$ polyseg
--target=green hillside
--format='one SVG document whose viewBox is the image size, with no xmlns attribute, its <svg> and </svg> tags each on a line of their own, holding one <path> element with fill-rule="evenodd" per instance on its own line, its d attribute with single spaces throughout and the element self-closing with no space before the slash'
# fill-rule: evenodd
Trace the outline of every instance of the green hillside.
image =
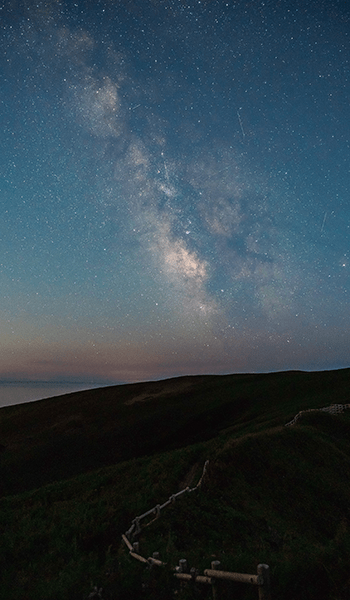
<svg viewBox="0 0 350 600">
<path fill-rule="evenodd" d="M 291 372 L 286 373 L 183 377 L 154 382 L 114 386 L 69 394 L 55 398 L 0 409 L 0 466 L 1 496 L 16 493 L 130 459 L 166 451 L 213 438 L 225 430 L 234 435 L 284 423 L 301 409 L 348 402 L 348 383 L 350 379 L 350 369 L 317 373 Z"/>
<path fill-rule="evenodd" d="M 291 372 L 270 374 L 190 377 L 92 390 L 0 410 L 1 476 L 3 497 L 0 501 L 0 596 L 10 600 L 42 598 L 46 600 L 87 598 L 93 587 L 103 588 L 102 597 L 106 600 L 134 598 L 212 598 L 211 586 L 197 585 L 180 588 L 171 568 L 183 557 L 202 573 L 213 560 L 219 560 L 224 570 L 256 574 L 257 563 L 269 563 L 272 577 L 272 600 L 320 599 L 347 600 L 350 596 L 350 537 L 349 533 L 350 461 L 350 410 L 339 415 L 317 412 L 304 413 L 293 427 L 284 427 L 300 410 L 348 403 L 350 369 L 318 373 Z M 210 462 L 201 487 L 162 511 L 160 518 L 140 532 L 140 554 L 147 557 L 157 550 L 168 566 L 149 569 L 131 557 L 120 538 L 135 518 L 187 486 L 195 486 L 207 458 Z M 258 598 L 257 587 L 236 583 L 222 583 L 217 600 Z"/>
</svg>

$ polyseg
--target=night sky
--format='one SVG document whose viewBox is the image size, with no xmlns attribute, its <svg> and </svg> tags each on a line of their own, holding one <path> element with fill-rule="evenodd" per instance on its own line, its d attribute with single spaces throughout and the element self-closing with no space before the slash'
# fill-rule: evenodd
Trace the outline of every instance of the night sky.
<svg viewBox="0 0 350 600">
<path fill-rule="evenodd" d="M 0 380 L 132 382 L 189 374 L 333 369 L 350 366 L 350 60 L 350 4 L 344 0 L 225 0 L 8 1 L 0 3 L 0 128 Z"/>
</svg>

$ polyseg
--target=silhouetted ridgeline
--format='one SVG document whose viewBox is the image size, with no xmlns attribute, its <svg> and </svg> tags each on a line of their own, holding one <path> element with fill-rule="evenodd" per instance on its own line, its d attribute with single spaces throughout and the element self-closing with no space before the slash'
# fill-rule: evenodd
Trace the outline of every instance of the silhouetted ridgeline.
<svg viewBox="0 0 350 600">
<path fill-rule="evenodd" d="M 348 401 L 349 369 L 316 373 L 291 372 L 267 374 L 183 377 L 161 381 L 108 387 L 78 392 L 33 403 L 0 408 L 0 443 L 5 449 L 0 458 L 1 490 L 2 495 L 21 491 L 140 456 L 153 454 L 213 438 L 226 429 L 232 433 L 253 430 L 285 422 L 285 418 L 291 418 L 302 409 L 325 406 L 334 402 L 343 404 Z"/>
<path fill-rule="evenodd" d="M 204 576 L 210 564 L 219 560 L 221 571 L 254 574 L 259 563 L 270 565 L 272 599 L 295 600 L 348 600 L 350 594 L 349 575 L 350 553 L 350 410 L 308 410 L 349 404 L 350 369 L 317 373 L 290 372 L 269 374 L 185 377 L 163 381 L 103 388 L 0 409 L 0 457 L 2 496 L 0 503 L 0 590 L 6 600 L 41 597 L 46 600 L 86 598 L 95 586 L 105 600 L 153 599 L 171 598 L 176 590 L 178 598 L 207 598 L 212 586 L 183 591 L 170 568 L 184 558 Z M 156 571 L 130 557 L 128 548 L 120 542 L 136 515 L 140 515 L 200 479 L 205 460 L 210 459 L 202 485 L 169 506 L 153 524 L 138 535 L 142 556 L 152 556 L 156 550 L 165 564 Z M 218 600 L 228 600 L 234 594 L 242 600 L 257 600 L 255 585 L 235 589 L 236 582 L 218 582 Z M 293 420 L 293 427 L 284 427 Z"/>
</svg>

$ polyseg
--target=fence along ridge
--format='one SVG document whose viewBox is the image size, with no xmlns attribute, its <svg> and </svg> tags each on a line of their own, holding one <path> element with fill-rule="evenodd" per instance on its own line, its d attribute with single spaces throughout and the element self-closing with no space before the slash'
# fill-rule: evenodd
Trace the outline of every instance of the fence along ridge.
<svg viewBox="0 0 350 600">
<path fill-rule="evenodd" d="M 168 506 L 172 504 L 181 496 L 186 493 L 191 493 L 198 489 L 201 485 L 209 463 L 209 460 L 206 460 L 204 465 L 202 474 L 196 486 L 192 488 L 188 486 L 182 490 L 170 496 L 168 500 L 161 505 L 157 504 L 156 506 L 139 516 L 134 518 L 132 522 L 131 526 L 125 533 L 122 537 L 130 541 L 130 537 L 134 540 L 138 536 L 142 529 L 149 526 L 152 523 L 159 518 L 161 511 Z M 141 528 L 140 522 L 145 518 L 151 515 L 155 515 L 153 519 L 147 523 Z"/>
<path fill-rule="evenodd" d="M 286 427 L 294 425 L 299 419 L 301 415 L 305 413 L 317 411 L 326 412 L 333 414 L 340 414 L 344 412 L 344 410 L 345 410 L 350 408 L 350 404 L 333 404 L 329 406 L 321 408 L 307 409 L 299 411 L 291 421 L 285 424 Z"/>
<path fill-rule="evenodd" d="M 217 579 L 248 583 L 258 586 L 259 596 L 259 600 L 271 600 L 270 589 L 270 569 L 268 565 L 260 563 L 257 567 L 257 574 L 245 574 L 218 570 L 220 566 L 220 561 L 211 561 L 211 569 L 204 570 L 204 575 L 200 575 L 197 569 L 191 568 L 189 573 L 186 559 L 180 559 L 179 565 L 173 568 L 175 577 L 183 581 L 200 583 L 212 585 L 213 593 L 213 599 L 217 600 L 217 592 L 215 583 Z M 150 525 L 159 518 L 162 510 L 175 502 L 175 500 L 184 494 L 193 492 L 201 486 L 204 477 L 210 460 L 206 460 L 204 465 L 202 474 L 196 486 L 192 488 L 188 486 L 182 490 L 170 496 L 168 500 L 161 505 L 159 504 L 134 519 L 130 528 L 122 535 L 122 539 L 129 551 L 129 555 L 147 566 L 164 566 L 167 564 L 160 560 L 158 552 L 154 552 L 152 557 L 145 558 L 139 552 L 139 542 L 134 540 L 140 533 L 144 529 Z M 140 521 L 151 515 L 155 515 L 153 519 L 141 527 Z"/>
</svg>

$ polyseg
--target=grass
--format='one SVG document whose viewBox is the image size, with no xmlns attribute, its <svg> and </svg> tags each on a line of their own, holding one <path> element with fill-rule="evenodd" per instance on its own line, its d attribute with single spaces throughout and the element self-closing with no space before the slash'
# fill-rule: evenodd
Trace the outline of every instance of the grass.
<svg viewBox="0 0 350 600">
<path fill-rule="evenodd" d="M 86 599 L 95 586 L 102 589 L 105 600 L 173 597 L 175 590 L 178 598 L 211 598 L 210 586 L 180 588 L 170 569 L 182 557 L 202 572 L 214 560 L 220 560 L 224 570 L 255 573 L 258 562 L 270 564 L 273 598 L 347 600 L 350 596 L 349 568 L 350 558 L 349 512 L 350 480 L 350 411 L 336 416 L 321 412 L 306 413 L 290 428 L 283 427 L 299 410 L 347 402 L 350 369 L 336 372 L 197 377 L 82 392 L 58 398 L 0 410 L 0 443 L 6 447 L 1 456 L 3 496 L 0 500 L 0 595 L 8 600 L 61 600 Z M 134 518 L 181 489 L 191 474 L 194 486 L 208 457 L 210 463 L 202 487 L 163 511 L 160 519 L 140 533 L 140 552 L 147 557 L 157 550 L 168 567 L 147 569 L 129 556 L 120 539 Z M 219 600 L 235 597 L 246 600 L 258 598 L 254 586 L 222 583 Z M 124 404 L 139 396 L 149 398 L 133 404 Z"/>
<path fill-rule="evenodd" d="M 186 377 L 155 382 L 116 386 L 69 394 L 52 399 L 2 408 L 0 412 L 0 444 L 4 449 L 0 454 L 0 497 L 20 492 L 134 458 L 158 453 L 212 439 L 225 432 L 232 436 L 284 423 L 292 418 L 299 410 L 328 405 L 334 402 L 347 403 L 347 391 L 350 378 L 350 368 L 345 370 L 314 373 L 292 372 L 266 374 Z"/>
<path fill-rule="evenodd" d="M 348 416 L 334 416 L 321 413 L 305 416 L 299 424 L 290 429 L 280 427 L 228 441 L 216 454 L 210 465 L 207 477 L 200 492 L 185 498 L 152 528 L 152 532 L 146 529 L 140 539 L 143 554 L 148 557 L 156 548 L 164 560 L 175 564 L 180 557 L 186 557 L 189 563 L 202 571 L 210 566 L 212 559 L 220 560 L 223 569 L 241 572 L 256 573 L 257 564 L 264 562 L 271 566 L 274 598 L 282 597 L 286 600 L 322 598 L 333 599 L 347 598 L 350 590 L 348 568 L 350 556 L 349 517 L 350 467 L 350 420 Z M 257 591 L 253 588 L 245 589 L 240 586 L 238 598 L 257 598 Z M 221 591 L 220 599 L 233 597 L 232 585 Z M 338 442 L 334 432 L 340 422 L 344 438 Z M 345 449 L 345 431 L 348 438 Z"/>
<path fill-rule="evenodd" d="M 69 480 L 47 485 L 37 490 L 3 498 L 0 502 L 0 530 L 1 534 L 0 557 L 0 588 L 7 599 L 41 597 L 46 599 L 86 597 L 94 585 L 116 594 L 118 574 L 117 555 L 121 540 L 121 534 L 127 529 L 135 516 L 158 503 L 159 498 L 167 498 L 185 475 L 189 466 L 201 456 L 201 448 L 194 447 L 186 450 L 156 456 L 151 459 L 136 459 Z"/>
</svg>

